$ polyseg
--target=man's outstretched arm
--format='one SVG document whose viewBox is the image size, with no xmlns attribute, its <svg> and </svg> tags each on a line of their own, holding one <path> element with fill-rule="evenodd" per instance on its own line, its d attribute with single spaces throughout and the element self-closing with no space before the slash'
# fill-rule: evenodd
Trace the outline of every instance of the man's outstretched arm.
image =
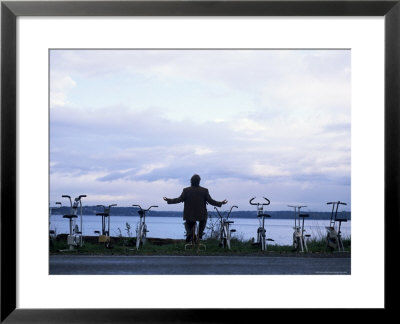
<svg viewBox="0 0 400 324">
<path fill-rule="evenodd" d="M 209 193 L 207 189 L 206 201 L 210 204 L 214 206 L 221 207 L 222 205 L 227 203 L 227 200 L 226 199 L 221 202 L 215 200 L 211 198 L 210 194 Z"/>
<path fill-rule="evenodd" d="M 184 192 L 182 192 L 182 194 L 177 198 L 171 198 L 173 199 L 164 197 L 162 198 L 169 204 L 176 204 L 184 201 Z"/>
</svg>

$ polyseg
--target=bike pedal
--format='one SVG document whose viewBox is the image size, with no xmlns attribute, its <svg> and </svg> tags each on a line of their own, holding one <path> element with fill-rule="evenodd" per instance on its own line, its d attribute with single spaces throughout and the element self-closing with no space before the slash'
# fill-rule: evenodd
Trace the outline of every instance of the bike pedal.
<svg viewBox="0 0 400 324">
<path fill-rule="evenodd" d="M 232 229 L 229 231 L 233 232 L 236 232 L 236 229 Z"/>
</svg>

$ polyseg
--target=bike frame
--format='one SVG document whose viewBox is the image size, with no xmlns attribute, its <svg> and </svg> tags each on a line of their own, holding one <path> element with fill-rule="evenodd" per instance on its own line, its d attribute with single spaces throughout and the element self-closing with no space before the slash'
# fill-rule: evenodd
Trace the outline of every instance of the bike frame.
<svg viewBox="0 0 400 324">
<path fill-rule="evenodd" d="M 226 217 L 224 217 L 220 214 L 219 210 L 215 207 L 214 208 L 217 212 L 220 218 L 220 239 L 223 247 L 225 248 L 225 244 L 230 250 L 230 245 L 231 233 L 230 226 L 233 222 L 234 221 L 229 221 L 229 217 L 231 213 L 233 208 L 239 208 L 236 206 L 232 206 L 229 211 Z"/>
<path fill-rule="evenodd" d="M 97 207 L 102 207 L 104 211 L 100 213 L 96 213 L 97 216 L 101 216 L 102 220 L 102 227 L 101 234 L 99 237 L 99 243 L 104 243 L 107 248 L 108 246 L 109 248 L 111 239 L 110 238 L 110 219 L 111 219 L 110 215 L 110 211 L 111 207 L 117 206 L 117 204 L 112 204 L 108 206 L 109 207 L 102 205 L 97 205 Z M 109 218 L 108 219 L 108 220 L 105 219 Z"/>
<path fill-rule="evenodd" d="M 145 242 L 146 235 L 147 231 L 147 226 L 145 222 L 146 212 L 147 212 L 152 208 L 156 208 L 159 206 L 151 206 L 147 209 L 143 209 L 140 205 L 131 205 L 134 207 L 138 207 L 139 209 L 138 213 L 140 217 L 139 222 L 137 226 L 136 233 L 136 248 L 138 251 L 141 244 L 142 246 Z"/>
<path fill-rule="evenodd" d="M 268 203 L 253 203 L 253 200 L 257 197 L 252 197 L 249 202 L 251 205 L 255 205 L 257 208 L 257 215 L 259 222 L 259 226 L 257 230 L 257 242 L 254 244 L 259 244 L 261 247 L 262 252 L 267 250 L 267 245 L 266 241 L 274 241 L 274 240 L 270 238 L 266 238 L 265 219 L 270 217 L 270 215 L 264 213 L 263 208 L 263 207 L 269 205 L 271 201 L 267 198 L 263 197 L 267 202 Z"/>
<path fill-rule="evenodd" d="M 107 206 L 103 205 L 98 205 L 95 207 L 101 207 L 103 208 L 103 212 L 102 213 L 98 213 L 95 215 L 102 216 L 102 235 L 110 236 L 110 211 L 111 207 L 117 206 L 117 204 L 112 204 Z M 106 223 L 106 218 L 108 218 L 107 222 Z M 106 225 L 107 223 L 107 227 Z"/>
<path fill-rule="evenodd" d="M 67 238 L 67 242 L 69 246 L 70 250 L 73 250 L 75 246 L 83 246 L 84 242 L 83 241 L 83 208 L 81 199 L 88 196 L 84 195 L 80 195 L 74 199 L 74 203 L 72 203 L 72 198 L 68 195 L 62 195 L 63 198 L 68 198 L 70 202 L 71 210 L 71 214 L 62 216 L 65 218 L 69 218 L 70 229 L 70 233 Z M 80 206 L 80 231 L 76 231 L 76 220 L 74 219 L 78 217 L 78 209 Z"/>
<path fill-rule="evenodd" d="M 327 231 L 327 247 L 336 248 L 337 248 L 339 252 L 343 252 L 344 248 L 342 240 L 340 228 L 342 222 L 347 222 L 347 220 L 345 219 L 338 219 L 337 216 L 339 205 L 347 205 L 346 203 L 339 201 L 335 202 L 328 202 L 327 205 L 332 205 L 332 209 L 330 218 L 330 222 L 329 227 L 326 227 Z M 335 224 L 338 223 L 338 225 Z"/>
<path fill-rule="evenodd" d="M 206 250 L 206 248 L 205 244 L 200 243 L 199 234 L 199 226 L 197 222 L 198 221 L 194 222 L 192 229 L 192 238 L 190 243 L 185 244 L 185 250 L 187 250 L 189 246 L 190 247 L 194 250 L 196 248 L 197 253 L 201 248 L 204 250 Z"/>
<path fill-rule="evenodd" d="M 55 209 L 60 209 L 62 207 L 62 203 L 61 202 L 57 202 L 54 204 L 59 205 L 61 206 L 57 207 L 49 207 L 49 230 L 50 238 L 55 238 L 56 234 L 56 231 L 55 230 L 51 230 L 51 219 L 52 211 Z M 53 234 L 54 237 L 51 236 L 51 234 Z M 54 233 L 50 233 L 53 231 Z"/>
<path fill-rule="evenodd" d="M 308 217 L 308 215 L 304 214 L 300 214 L 300 209 L 308 206 L 298 206 L 288 205 L 288 207 L 290 207 L 294 208 L 294 220 L 295 226 L 293 227 L 294 231 L 293 236 L 293 248 L 297 250 L 298 250 L 300 245 L 301 251 L 302 252 L 304 252 L 304 248 L 308 253 L 308 249 L 304 235 L 305 230 L 304 227 L 304 217 Z M 302 224 L 301 221 L 301 217 L 302 219 Z"/>
</svg>

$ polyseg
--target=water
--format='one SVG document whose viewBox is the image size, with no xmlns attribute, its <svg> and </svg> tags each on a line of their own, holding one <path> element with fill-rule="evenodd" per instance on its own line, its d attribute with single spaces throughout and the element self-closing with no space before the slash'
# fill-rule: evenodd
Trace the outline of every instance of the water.
<svg viewBox="0 0 400 324">
<path fill-rule="evenodd" d="M 185 231 L 182 217 L 159 217 L 147 216 L 146 221 L 149 232 L 148 237 L 183 239 Z M 294 220 L 288 219 L 269 219 L 265 221 L 267 233 L 267 238 L 272 238 L 279 245 L 292 245 L 292 239 Z M 258 224 L 258 219 L 244 218 L 233 218 L 234 224 L 230 225 L 232 229 L 236 229 L 232 236 L 242 240 L 249 240 L 256 235 Z M 136 226 L 140 217 L 124 216 L 111 216 L 110 232 L 111 236 L 117 236 L 121 233 L 124 236 L 128 236 L 126 229 L 126 223 L 130 224 L 130 237 L 136 237 Z M 311 234 L 311 238 L 319 238 L 324 237 L 326 232 L 325 227 L 329 225 L 329 220 L 306 220 L 305 223 L 306 234 Z M 101 217 L 90 215 L 87 216 L 83 215 L 83 235 L 90 236 L 96 235 L 94 231 L 101 231 Z M 56 234 L 69 233 L 69 221 L 60 215 L 52 215 L 50 228 L 56 230 Z M 351 221 L 342 224 L 341 230 L 343 238 L 350 237 L 351 231 Z M 80 218 L 78 216 L 77 223 L 80 227 Z M 209 220 L 207 225 L 210 225 L 214 219 Z"/>
</svg>

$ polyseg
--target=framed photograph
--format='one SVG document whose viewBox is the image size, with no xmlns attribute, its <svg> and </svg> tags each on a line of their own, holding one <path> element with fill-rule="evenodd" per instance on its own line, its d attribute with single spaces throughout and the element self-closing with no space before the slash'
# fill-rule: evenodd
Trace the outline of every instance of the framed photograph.
<svg viewBox="0 0 400 324">
<path fill-rule="evenodd" d="M 3 1 L 1 6 L 1 322 L 223 322 L 240 312 L 262 312 L 268 309 L 329 308 L 393 309 L 393 301 L 389 297 L 397 281 L 390 261 L 398 235 L 400 1 Z M 196 244 L 181 216 L 178 230 L 171 213 L 183 213 L 181 188 L 200 184 L 210 189 L 209 205 L 239 206 L 235 223 L 244 227 L 252 196 L 267 200 L 265 210 L 283 218 L 294 210 L 300 215 L 292 245 L 297 249 L 297 263 L 303 262 L 308 271 L 294 271 L 292 265 L 277 271 L 282 251 L 272 249 L 272 257 L 257 270 L 224 272 L 209 265 L 206 272 L 194 271 L 194 264 L 183 266 L 181 271 L 162 273 L 144 261 L 127 265 L 135 270 L 109 271 L 109 264 L 95 264 L 95 256 L 81 258 L 79 264 L 48 254 L 52 231 L 64 234 L 62 244 L 50 247 L 56 255 L 62 247 L 68 254 L 81 244 L 80 239 L 90 240 L 116 254 L 110 247 L 118 236 L 125 252 L 143 247 L 147 227 L 142 224 L 131 243 L 128 239 L 135 230 L 122 216 L 131 212 L 133 203 L 139 209 L 160 204 L 159 214 L 146 218 L 149 229 L 158 220 L 169 237 L 180 238 L 186 230 L 188 246 Z M 304 236 L 300 218 L 332 217 L 326 245 L 340 252 L 323 266 L 312 268 L 311 258 L 305 258 L 309 236 Z M 277 229 L 290 228 L 289 219 L 276 223 L 258 209 L 262 224 L 253 243 L 264 251 L 274 238 L 276 246 L 291 245 Z M 275 228 L 276 237 L 263 236 L 264 221 Z M 204 235 L 212 237 L 213 223 L 209 218 Z M 240 231 L 241 241 L 251 241 L 251 232 Z M 110 230 L 110 206 L 118 213 Z M 301 290 L 301 298 L 290 298 L 294 287 Z M 345 209 L 332 225 L 335 208 Z M 331 298 L 322 300 L 318 297 L 329 290 Z M 340 234 L 352 238 L 342 244 Z M 90 215 L 82 225 L 82 213 Z M 187 294 L 195 282 L 195 294 Z M 222 296 L 214 292 L 224 287 Z M 63 205 L 58 213 L 54 204 Z M 184 216 L 188 225 L 187 204 Z"/>
</svg>

